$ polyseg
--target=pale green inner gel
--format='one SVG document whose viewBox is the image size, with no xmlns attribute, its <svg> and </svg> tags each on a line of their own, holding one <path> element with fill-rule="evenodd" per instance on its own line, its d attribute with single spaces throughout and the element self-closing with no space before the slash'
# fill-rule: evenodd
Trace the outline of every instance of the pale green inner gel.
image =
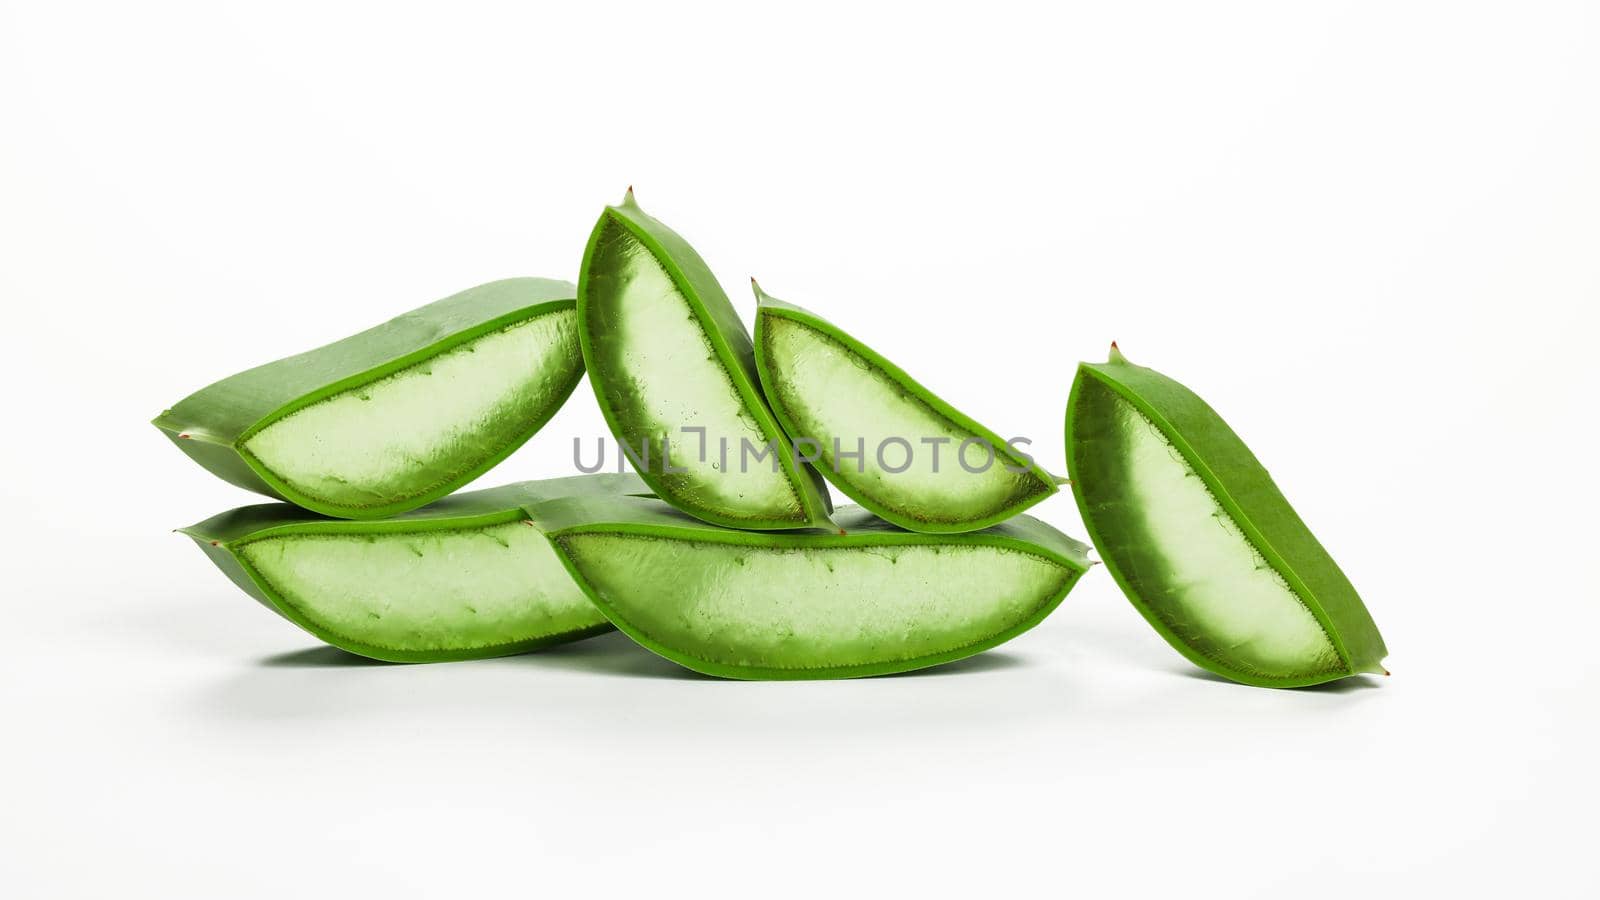
<svg viewBox="0 0 1600 900">
<path fill-rule="evenodd" d="M 1192 646 L 1222 662 L 1268 675 L 1303 674 L 1340 670 L 1344 664 L 1324 628 L 1279 573 L 1260 554 L 1177 449 L 1147 418 L 1121 397 L 1116 397 L 1115 425 L 1125 468 L 1126 502 L 1122 508 L 1142 521 L 1142 562 L 1136 565 L 1144 599 L 1164 621 Z"/>
<path fill-rule="evenodd" d="M 779 669 L 837 668 L 914 660 L 967 647 L 1022 624 L 1058 595 L 1072 576 L 1067 569 L 1044 558 L 1016 550 L 984 545 L 902 545 L 790 548 L 781 549 L 600 532 L 570 534 L 557 537 L 596 594 L 645 637 L 674 652 L 728 666 Z"/>
<path fill-rule="evenodd" d="M 764 356 L 775 395 L 774 404 L 782 408 L 797 433 L 792 436 L 801 450 L 814 449 L 800 444 L 802 436 L 816 441 L 826 472 L 870 500 L 916 520 L 933 523 L 974 521 L 998 513 L 1048 489 L 1034 473 L 1002 455 L 987 441 L 969 443 L 962 458 L 963 442 L 979 437 L 945 417 L 853 350 L 822 332 L 780 314 L 763 317 Z"/>
<path fill-rule="evenodd" d="M 341 507 L 368 508 L 403 502 L 468 473 L 518 441 L 560 401 L 575 382 L 582 365 L 574 309 L 562 309 L 510 325 L 384 377 L 338 393 L 277 420 L 248 438 L 241 448 L 290 487 L 308 497 Z"/>
<path fill-rule="evenodd" d="M 485 648 L 568 635 L 607 623 L 571 578 L 543 534 L 521 521 L 481 528 L 393 533 L 343 534 L 296 534 L 252 540 L 235 550 L 280 597 L 314 625 L 354 643 L 404 652 Z"/>
<path fill-rule="evenodd" d="M 590 331 L 591 346 L 612 375 L 602 384 L 613 413 L 620 421 L 619 434 L 649 436 L 648 469 L 659 473 L 676 502 L 753 519 L 806 521 L 801 500 L 786 474 L 774 464 L 781 449 L 771 449 L 691 307 L 658 260 L 631 233 L 611 222 L 597 243 L 593 270 L 615 273 L 615 277 L 593 279 L 587 300 L 593 319 L 606 327 Z M 671 472 L 664 472 L 662 438 L 669 444 Z M 629 449 L 645 463 L 640 446 Z"/>
</svg>

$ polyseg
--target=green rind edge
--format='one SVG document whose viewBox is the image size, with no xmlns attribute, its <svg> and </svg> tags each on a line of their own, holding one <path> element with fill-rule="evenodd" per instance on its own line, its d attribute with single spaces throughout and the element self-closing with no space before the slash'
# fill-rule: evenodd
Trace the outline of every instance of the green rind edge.
<svg viewBox="0 0 1600 900">
<path fill-rule="evenodd" d="M 786 408 L 778 399 L 763 340 L 763 322 L 765 316 L 780 316 L 813 329 L 835 340 L 865 359 L 952 423 L 990 442 L 997 454 L 1020 466 L 1026 462 L 997 434 L 955 408 L 913 378 L 902 369 L 827 320 L 801 307 L 771 296 L 753 284 L 758 304 L 754 344 L 757 371 L 773 412 L 787 433 L 792 436 L 799 431 Z M 1023 500 L 982 518 L 953 524 L 925 522 L 902 514 L 863 493 L 825 466 L 817 469 L 832 485 L 857 503 L 883 518 L 903 528 L 925 534 L 951 534 L 979 530 L 1006 521 L 1058 492 L 1055 479 L 1033 460 L 1025 464 L 1041 489 Z"/>
<path fill-rule="evenodd" d="M 1387 650 L 1375 623 L 1349 581 L 1297 514 L 1245 443 L 1210 406 L 1184 385 L 1156 371 L 1115 359 L 1109 363 L 1081 363 L 1069 397 L 1065 421 L 1066 457 L 1075 500 L 1092 542 L 1098 547 L 1103 543 L 1100 524 L 1090 509 L 1079 482 L 1075 456 L 1075 414 L 1082 379 L 1093 377 L 1143 413 L 1180 453 L 1255 548 L 1286 581 L 1323 628 L 1348 670 L 1341 673 L 1319 673 L 1297 678 L 1271 678 L 1230 668 L 1188 647 L 1137 595 L 1111 555 L 1101 554 L 1109 572 L 1135 608 L 1170 645 L 1197 666 L 1243 684 L 1266 687 L 1304 687 L 1365 673 L 1380 673 Z M 1262 532 L 1272 530 L 1287 539 L 1269 543 Z"/>
</svg>

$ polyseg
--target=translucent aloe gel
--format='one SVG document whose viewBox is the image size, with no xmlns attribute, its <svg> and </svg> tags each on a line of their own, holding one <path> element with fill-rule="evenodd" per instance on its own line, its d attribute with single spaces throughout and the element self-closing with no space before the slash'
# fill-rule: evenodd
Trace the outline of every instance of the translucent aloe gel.
<svg viewBox="0 0 1600 900">
<path fill-rule="evenodd" d="M 557 497 L 649 491 L 636 476 L 608 474 L 529 482 L 460 494 L 420 509 L 380 521 L 329 520 L 281 503 L 238 508 L 184 530 L 238 586 L 263 604 L 328 643 L 354 653 L 387 661 L 420 662 L 500 656 L 590 636 L 611 628 L 571 578 L 544 535 L 529 523 L 523 507 Z"/>
</svg>

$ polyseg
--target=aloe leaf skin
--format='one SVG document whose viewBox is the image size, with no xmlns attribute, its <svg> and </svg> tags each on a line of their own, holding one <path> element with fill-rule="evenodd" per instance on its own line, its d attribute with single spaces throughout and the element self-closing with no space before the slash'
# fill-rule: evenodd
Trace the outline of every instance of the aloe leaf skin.
<svg viewBox="0 0 1600 900">
<path fill-rule="evenodd" d="M 836 528 L 827 516 L 832 507 L 822 478 L 796 456 L 759 390 L 751 339 L 728 298 L 700 256 L 680 236 L 640 209 L 630 189 L 624 201 L 603 211 L 587 244 L 578 285 L 577 311 L 583 356 L 598 403 L 612 432 L 634 458 L 634 467 L 661 498 L 707 523 L 745 529 Z M 755 453 L 771 447 L 778 463 L 743 456 L 746 445 Z"/>
<path fill-rule="evenodd" d="M 1087 548 L 1028 515 L 979 531 L 948 535 L 910 533 L 852 506 L 835 512 L 844 533 L 736 531 L 703 523 L 659 501 L 638 497 L 592 496 L 551 501 L 528 507 L 529 519 L 547 534 L 576 581 L 613 624 L 647 649 L 694 671 L 731 679 L 770 680 L 854 678 L 913 670 L 965 658 L 996 646 L 1031 628 L 1052 612 L 1088 567 Z"/>
<path fill-rule="evenodd" d="M 517 277 L 482 285 L 420 308 L 339 342 L 236 374 L 188 396 L 152 422 L 190 457 L 225 481 L 332 517 L 375 520 L 420 507 L 456 490 L 492 468 L 538 431 L 569 397 L 584 373 L 576 333 L 575 286 L 569 282 Z"/>
<path fill-rule="evenodd" d="M 559 497 L 649 492 L 643 481 L 630 474 L 601 474 L 520 483 L 454 495 L 423 508 L 383 520 L 342 520 L 317 517 L 289 504 L 264 504 L 234 509 L 183 530 L 238 587 L 270 609 L 329 644 L 358 655 L 391 662 L 432 662 L 511 655 L 612 630 L 573 582 L 542 533 L 529 526 L 523 507 Z"/>
<path fill-rule="evenodd" d="M 842 492 L 883 519 L 910 530 L 927 533 L 954 533 L 977 530 L 1002 522 L 1057 492 L 1055 479 L 995 433 L 948 404 L 894 364 L 826 320 L 798 306 L 773 298 L 752 281 L 758 302 L 755 336 L 757 366 L 763 388 L 778 420 L 795 441 L 804 436 L 817 442 L 821 473 Z M 885 470 L 876 450 L 894 438 L 910 442 L 906 471 Z M 972 472 L 956 458 L 969 440 L 993 450 L 993 457 L 980 454 Z M 864 450 L 861 459 L 842 459 L 836 451 L 852 452 L 851 447 Z M 923 440 L 944 442 L 931 449 Z"/>
<path fill-rule="evenodd" d="M 1132 604 L 1175 649 L 1204 669 L 1248 685 L 1297 688 L 1363 673 L 1388 674 L 1380 663 L 1388 653 L 1376 625 L 1349 581 L 1302 521 L 1253 454 L 1221 417 L 1189 389 L 1156 371 L 1129 363 L 1114 346 L 1109 363 L 1080 365 L 1068 404 L 1065 429 L 1069 472 L 1081 515 L 1105 564 Z"/>
</svg>

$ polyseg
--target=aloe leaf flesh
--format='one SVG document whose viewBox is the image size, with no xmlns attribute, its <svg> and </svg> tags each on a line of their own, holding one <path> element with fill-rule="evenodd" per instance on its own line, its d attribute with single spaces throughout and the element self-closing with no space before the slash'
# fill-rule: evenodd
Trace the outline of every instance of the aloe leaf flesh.
<svg viewBox="0 0 1600 900">
<path fill-rule="evenodd" d="M 1380 663 L 1388 653 L 1376 625 L 1347 578 L 1301 520 L 1246 445 L 1209 405 L 1184 386 L 1154 370 L 1129 363 L 1113 345 L 1110 362 L 1079 366 L 1066 414 L 1067 456 L 1074 494 L 1095 548 L 1130 601 L 1172 646 L 1201 668 L 1249 685 L 1291 687 L 1322 683 L 1361 673 L 1387 673 Z"/>
<path fill-rule="evenodd" d="M 286 504 L 263 504 L 235 509 L 183 530 L 232 581 L 261 603 L 327 643 L 358 655 L 394 662 L 428 662 L 509 655 L 610 631 L 612 627 L 573 581 L 543 534 L 528 523 L 524 507 L 567 495 L 648 493 L 648 487 L 632 474 L 603 474 L 522 483 L 459 494 L 390 519 L 353 521 L 322 518 Z"/>
<path fill-rule="evenodd" d="M 726 678 L 775 680 L 861 677 L 912 670 L 960 659 L 999 645 L 1037 624 L 1059 604 L 1089 565 L 1085 547 L 1028 515 L 985 530 L 947 536 L 906 532 L 855 507 L 841 508 L 835 516 L 845 533 L 736 531 L 702 523 L 658 501 L 639 497 L 591 496 L 555 500 L 528 508 L 531 520 L 546 533 L 581 587 L 612 622 L 641 645 L 694 671 Z"/>
<path fill-rule="evenodd" d="M 766 530 L 811 527 L 833 530 L 825 485 L 811 468 L 798 460 L 759 391 L 750 336 L 707 265 L 685 240 L 640 209 L 630 190 L 623 204 L 606 208 L 593 230 L 584 257 L 578 287 L 577 310 L 583 355 L 599 405 L 613 434 L 624 446 L 636 469 L 661 498 L 705 522 L 736 528 Z"/>
<path fill-rule="evenodd" d="M 385 517 L 417 508 L 456 490 L 494 466 L 539 430 L 568 398 L 583 375 L 573 283 L 535 278 L 516 278 L 484 284 L 420 308 L 347 339 L 233 375 L 188 396 L 152 422 L 197 463 L 231 483 L 329 516 L 364 519 Z"/>
<path fill-rule="evenodd" d="M 775 415 L 794 441 L 805 435 L 820 458 L 820 472 L 845 494 L 880 517 L 907 529 L 931 534 L 979 530 L 1009 518 L 1058 491 L 1054 478 L 998 435 L 949 405 L 892 363 L 828 321 L 800 307 L 769 296 L 752 282 L 758 301 L 755 341 L 759 377 Z"/>
</svg>

